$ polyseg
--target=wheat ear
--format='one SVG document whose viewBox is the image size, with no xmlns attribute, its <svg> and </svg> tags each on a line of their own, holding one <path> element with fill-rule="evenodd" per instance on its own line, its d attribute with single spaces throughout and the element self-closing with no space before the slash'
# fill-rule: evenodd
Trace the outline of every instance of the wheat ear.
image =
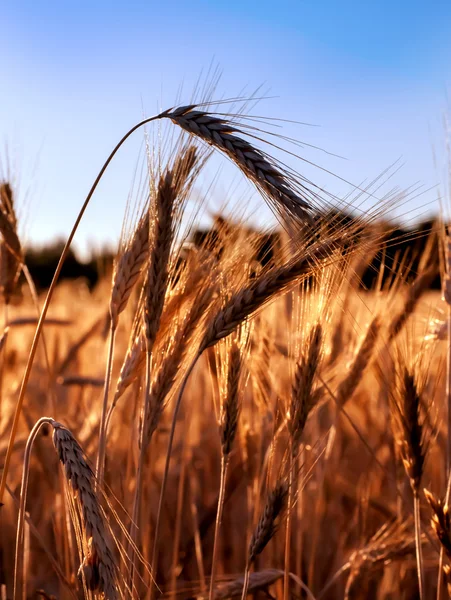
<svg viewBox="0 0 451 600">
<path fill-rule="evenodd" d="M 438 272 L 434 265 L 428 268 L 418 276 L 413 283 L 409 286 L 402 310 L 396 315 L 389 325 L 388 334 L 390 340 L 394 339 L 400 332 L 404 326 L 409 316 L 411 316 L 423 294 L 429 287 Z"/>
<path fill-rule="evenodd" d="M 354 552 L 346 566 L 348 571 L 350 571 L 345 590 L 345 600 L 349 600 L 356 595 L 358 598 L 362 591 L 362 578 L 364 574 L 372 569 L 386 565 L 395 560 L 402 560 L 416 552 L 416 546 L 415 537 L 411 536 L 408 530 L 409 524 L 406 522 L 401 523 L 397 521 L 385 524 L 379 529 L 366 546 Z M 329 586 L 325 586 L 319 597 L 322 597 L 324 592 Z"/>
<path fill-rule="evenodd" d="M 323 329 L 319 323 L 312 327 L 306 340 L 305 349 L 296 367 L 287 422 L 287 426 L 290 438 L 289 476 L 288 489 L 288 503 L 285 536 L 285 541 L 284 600 L 289 600 L 289 580 L 291 556 L 291 529 L 292 525 L 291 512 L 296 491 L 295 486 L 295 466 L 300 446 L 302 435 L 309 415 L 319 398 L 320 390 L 314 390 L 316 375 L 319 369 L 322 356 Z"/>
<path fill-rule="evenodd" d="M 437 598 L 441 593 L 443 575 L 447 583 L 448 591 L 448 596 L 451 591 L 451 524 L 449 511 L 449 507 L 447 501 L 443 502 L 427 489 L 424 489 L 425 496 L 433 512 L 431 523 L 432 527 L 435 532 L 440 543 L 440 556 L 439 571 L 437 593 Z M 447 565 L 443 565 L 443 555 L 446 554 L 448 561 Z"/>
<path fill-rule="evenodd" d="M 0 184 L 0 232 L 3 238 L 3 242 L 0 247 L 0 266 L 1 270 L 0 285 L 5 301 L 5 305 L 9 304 L 17 282 L 20 272 L 20 268 L 23 262 L 23 252 L 17 231 L 17 220 L 14 207 L 13 191 L 9 183 L 5 182 Z"/>
<path fill-rule="evenodd" d="M 356 354 L 346 377 L 342 381 L 339 385 L 336 394 L 336 399 L 339 406 L 343 406 L 346 402 L 350 400 L 358 386 L 371 360 L 381 326 L 380 318 L 374 317 Z"/>
<path fill-rule="evenodd" d="M 137 282 L 142 272 L 149 255 L 149 228 L 150 214 L 149 207 L 146 207 L 139 221 L 131 238 L 115 263 L 113 274 L 113 279 L 109 310 L 113 324 L 117 325 L 120 313 L 125 309 L 132 292 L 133 288 Z"/>
<path fill-rule="evenodd" d="M 234 339 L 228 357 L 228 368 L 226 386 L 226 396 L 221 406 L 220 425 L 221 452 L 220 485 L 215 526 L 209 596 L 209 600 L 213 600 L 215 596 L 214 592 L 216 576 L 217 562 L 217 557 L 219 542 L 219 536 L 222 520 L 225 497 L 225 493 L 229 460 L 230 453 L 232 449 L 236 434 L 240 409 L 239 383 L 242 366 L 242 357 L 240 348 Z"/>
<path fill-rule="evenodd" d="M 279 480 L 268 495 L 264 509 L 251 538 L 248 551 L 248 555 L 241 599 L 245 600 L 248 590 L 250 574 L 250 568 L 255 559 L 264 549 L 276 532 L 277 522 L 285 508 L 288 490 L 286 482 Z"/>
<path fill-rule="evenodd" d="M 283 571 L 279 569 L 270 569 L 272 568 L 252 573 L 249 578 L 248 592 L 256 593 L 260 590 L 266 591 L 268 587 L 283 577 Z M 218 588 L 214 590 L 213 600 L 227 600 L 227 599 L 241 596 L 243 587 L 244 577 L 240 577 L 228 583 L 222 585 Z"/>
<path fill-rule="evenodd" d="M 419 490 L 425 462 L 426 449 L 424 424 L 422 420 L 422 407 L 421 398 L 415 375 L 406 365 L 402 365 L 399 375 L 399 385 L 396 391 L 397 397 L 393 404 L 394 421 L 395 429 L 394 434 L 401 451 L 404 467 L 412 489 L 413 495 L 418 577 L 420 598 L 424 600 L 424 573 L 421 542 L 421 523 Z"/>
<path fill-rule="evenodd" d="M 79 503 L 84 535 L 88 541 L 88 549 L 80 568 L 79 574 L 89 590 L 103 593 L 107 600 L 116 600 L 118 596 L 117 568 L 115 562 L 101 508 L 93 486 L 94 475 L 85 458 L 82 449 L 70 431 L 61 424 L 48 417 L 42 417 L 35 425 L 30 433 L 25 451 L 17 533 L 14 596 L 14 600 L 18 600 L 19 596 L 20 550 L 23 544 L 23 530 L 31 453 L 32 447 L 40 428 L 44 425 L 50 425 L 53 429 L 53 442 L 59 458 L 64 467 L 65 476 Z"/>
<path fill-rule="evenodd" d="M 120 371 L 113 400 L 107 414 L 105 428 L 107 432 L 112 414 L 120 398 L 137 377 L 144 367 L 146 358 L 146 343 L 143 331 L 137 333 L 133 331 L 133 341 L 129 346 Z"/>
<path fill-rule="evenodd" d="M 215 344 L 221 339 L 230 334 L 238 325 L 275 296 L 286 291 L 293 282 L 309 274 L 314 274 L 314 270 L 320 261 L 328 258 L 328 254 L 333 246 L 329 240 L 309 247 L 304 253 L 285 265 L 273 269 L 245 285 L 229 299 L 212 320 L 206 332 L 201 346 L 203 350 Z"/>
<path fill-rule="evenodd" d="M 242 137 L 243 133 L 231 122 L 198 109 L 197 105 L 190 105 L 167 110 L 159 116 L 167 118 L 192 135 L 200 138 L 208 144 L 215 147 L 229 157 L 250 181 L 252 181 L 262 194 L 283 217 L 288 213 L 297 220 L 306 223 L 312 223 L 312 205 L 308 199 L 311 194 L 304 186 L 298 183 L 299 193 L 294 190 L 295 182 L 277 166 L 274 160 Z"/>
</svg>

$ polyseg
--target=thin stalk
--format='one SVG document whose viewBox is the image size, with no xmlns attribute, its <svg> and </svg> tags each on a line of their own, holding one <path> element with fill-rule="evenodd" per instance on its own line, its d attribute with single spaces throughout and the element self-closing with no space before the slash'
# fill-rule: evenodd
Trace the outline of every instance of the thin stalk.
<svg viewBox="0 0 451 600">
<path fill-rule="evenodd" d="M 249 585 L 250 575 L 250 565 L 251 564 L 247 563 L 244 576 L 243 588 L 242 593 L 241 600 L 245 600 L 247 593 Z"/>
<path fill-rule="evenodd" d="M 17 401 L 6 454 L 0 486 L 0 506 L 1 506 L 5 490 L 7 477 L 11 460 L 14 444 L 18 429 L 20 416 L 27 386 L 41 333 L 51 300 L 57 284 L 64 263 L 68 255 L 70 247 L 76 232 L 89 203 L 104 173 L 117 152 L 126 140 L 138 129 L 144 125 L 161 117 L 158 115 L 145 119 L 134 125 L 121 139 L 110 154 L 99 172 L 79 212 L 62 252 L 46 297 L 44 303 L 36 328 L 20 389 L 19 396 Z"/>
<path fill-rule="evenodd" d="M 155 575 L 157 566 L 159 551 L 159 532 L 160 528 L 163 503 L 168 479 L 170 462 L 174 439 L 178 413 L 180 408 L 183 395 L 188 379 L 194 368 L 200 355 L 198 352 L 187 371 L 180 387 L 174 410 L 169 437 L 161 489 L 154 533 L 154 542 L 151 566 L 151 572 L 153 576 L 151 584 L 151 599 L 154 598 L 155 586 Z"/>
<path fill-rule="evenodd" d="M 47 546 L 39 531 L 33 523 L 32 519 L 25 512 L 24 519 L 30 527 L 31 532 L 39 544 L 48 559 L 58 578 L 62 585 L 64 585 L 68 592 L 76 600 L 78 599 L 73 587 L 73 583 L 70 582 L 70 577 L 66 577 L 58 561 L 54 557 L 50 550 Z M 20 503 L 13 491 L 7 485 L 6 490 L 17 508 L 19 509 Z"/>
<path fill-rule="evenodd" d="M 447 443 L 446 466 L 448 479 L 451 474 L 451 306 L 449 304 L 447 314 L 448 343 L 447 362 L 446 394 L 447 402 Z M 449 487 L 448 485 L 447 494 L 447 503 L 449 499 Z"/>
<path fill-rule="evenodd" d="M 130 577 L 131 589 L 134 589 L 134 580 L 136 576 L 136 565 L 137 555 L 136 551 L 137 545 L 141 502 L 143 480 L 144 462 L 148 444 L 145 438 L 145 426 L 149 410 L 148 401 L 150 390 L 151 354 L 148 350 L 146 353 L 146 374 L 144 400 L 144 408 L 141 426 L 138 465 L 136 476 L 136 482 L 133 506 L 133 512 L 130 535 L 131 541 L 131 558 Z M 155 572 L 152 564 L 151 575 L 151 588 L 155 580 Z"/>
<path fill-rule="evenodd" d="M 338 569 L 333 576 L 332 576 L 321 590 L 317 596 L 317 600 L 321 600 L 326 593 L 336 582 L 339 578 L 350 570 L 352 565 L 348 562 Z"/>
<path fill-rule="evenodd" d="M 419 594 L 420 600 L 424 600 L 424 570 L 422 550 L 421 539 L 420 503 L 420 499 L 418 493 L 414 491 L 414 510 L 415 532 L 416 551 L 417 567 L 419 587 Z"/>
<path fill-rule="evenodd" d="M 203 562 L 202 545 L 199 530 L 199 526 L 197 508 L 192 488 L 192 477 L 188 481 L 190 497 L 190 506 L 193 525 L 193 532 L 195 547 L 195 552 L 197 565 L 199 574 L 200 590 L 203 596 L 206 595 L 207 586 L 206 585 L 206 580 Z"/>
<path fill-rule="evenodd" d="M 183 502 L 185 493 L 185 485 L 187 461 L 187 450 L 189 435 L 188 430 L 184 437 L 182 453 L 182 461 L 178 485 L 177 496 L 176 519 L 174 531 L 174 540 L 171 573 L 171 598 L 176 598 L 177 572 L 177 567 L 179 556 L 179 551 L 182 523 Z"/>
<path fill-rule="evenodd" d="M 7 341 L 7 337 L 6 336 L 4 343 L 0 356 L 0 425 L 2 421 L 3 390 L 4 370 Z M 9 305 L 5 301 L 4 306 L 4 316 L 3 335 L 7 334 L 6 328 L 8 327 L 8 323 L 9 319 L 8 314 Z"/>
<path fill-rule="evenodd" d="M 223 513 L 225 496 L 226 480 L 229 461 L 229 455 L 222 454 L 221 461 L 221 465 L 220 486 L 216 519 L 214 537 L 214 541 L 212 559 L 211 576 L 210 581 L 209 600 L 214 600 L 214 590 L 217 568 L 217 557 L 219 542 L 219 536 Z"/>
<path fill-rule="evenodd" d="M 23 546 L 23 540 L 25 515 L 25 509 L 27 493 L 32 446 L 40 429 L 44 424 L 48 424 L 52 425 L 53 419 L 46 417 L 42 417 L 36 423 L 29 434 L 25 449 L 23 461 L 23 470 L 21 487 L 19 508 L 16 541 L 14 579 L 14 583 L 13 600 L 18 600 L 21 596 L 19 588 L 21 576 L 20 562 L 21 558 L 21 549 Z"/>
<path fill-rule="evenodd" d="M 115 339 L 117 328 L 116 324 L 111 319 L 111 323 L 109 339 L 108 356 L 106 366 L 106 370 L 103 397 L 102 410 L 99 429 L 99 444 L 96 468 L 96 488 L 101 488 L 103 483 L 105 466 L 106 444 L 106 420 L 108 404 L 109 390 L 111 381 L 114 351 Z"/>
<path fill-rule="evenodd" d="M 447 438 L 446 461 L 447 484 L 445 502 L 448 506 L 449 504 L 451 493 L 451 305 L 448 305 L 447 318 L 447 331 L 448 335 L 447 339 L 448 343 L 447 354 L 447 375 L 446 382 L 447 414 Z M 437 600 L 442 600 L 443 567 L 444 559 L 444 549 L 443 545 L 440 545 L 439 565 L 437 587 Z"/>
<path fill-rule="evenodd" d="M 285 545 L 284 574 L 283 600 L 289 600 L 289 580 L 290 570 L 291 548 L 292 511 L 293 502 L 294 464 L 294 459 L 293 452 L 290 452 L 289 478 L 288 487 L 287 513 L 286 522 Z"/>
<path fill-rule="evenodd" d="M 42 341 L 44 357 L 50 382 L 50 404 L 53 416 L 56 420 L 58 418 L 57 411 L 54 373 L 51 368 L 50 363 L 48 348 L 44 331 L 42 331 Z M 29 269 L 24 262 L 22 265 L 22 270 L 28 285 L 33 303 L 36 309 L 38 317 L 40 313 L 39 300 L 37 291 Z"/>
</svg>

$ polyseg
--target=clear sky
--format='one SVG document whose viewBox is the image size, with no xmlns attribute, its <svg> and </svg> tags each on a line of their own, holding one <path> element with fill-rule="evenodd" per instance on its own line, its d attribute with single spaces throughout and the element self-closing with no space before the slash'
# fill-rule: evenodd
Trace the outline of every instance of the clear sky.
<svg viewBox="0 0 451 600">
<path fill-rule="evenodd" d="M 451 2 L 447 0 L 380 0 L 376 2 L 342 0 L 202 1 L 140 2 L 3 0 L 1 11 L 0 60 L 0 146 L 6 145 L 24 190 L 28 188 L 27 205 L 22 207 L 23 232 L 29 241 L 42 241 L 67 234 L 80 205 L 105 157 L 120 137 L 137 119 L 173 105 L 182 83 L 181 103 L 189 101 L 197 77 L 214 61 L 224 72 L 217 90 L 218 96 L 231 97 L 262 85 L 269 98 L 259 103 L 253 113 L 317 124 L 316 128 L 285 124 L 282 133 L 343 156 L 345 161 L 306 147 L 302 155 L 356 184 L 374 177 L 399 157 L 405 165 L 392 182 L 404 188 L 419 181 L 427 188 L 440 182 L 447 94 L 451 73 Z M 96 195 L 76 240 L 79 248 L 118 239 L 127 196 L 143 135 L 138 134 L 120 153 Z M 346 191 L 340 182 L 315 170 L 308 175 L 338 195 Z M 406 211 L 414 210 L 436 198 L 435 190 L 413 201 Z M 255 197 L 252 206 L 261 220 L 269 215 Z M 217 194 L 226 194 L 230 184 L 219 177 Z M 433 151 L 439 155 L 439 169 L 434 168 Z M 290 163 L 302 172 L 303 164 Z"/>
</svg>

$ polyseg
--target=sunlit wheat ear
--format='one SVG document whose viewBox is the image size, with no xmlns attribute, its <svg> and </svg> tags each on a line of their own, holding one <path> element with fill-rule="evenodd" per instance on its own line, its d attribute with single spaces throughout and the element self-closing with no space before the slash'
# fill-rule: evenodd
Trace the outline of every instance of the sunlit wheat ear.
<svg viewBox="0 0 451 600">
<path fill-rule="evenodd" d="M 114 407 L 119 399 L 127 389 L 139 375 L 143 368 L 145 363 L 145 346 L 146 348 L 145 336 L 143 332 L 139 332 L 134 338 L 133 342 L 129 347 L 122 365 L 117 383 L 112 406 L 110 410 L 114 409 Z"/>
<path fill-rule="evenodd" d="M 418 275 L 414 282 L 408 288 L 403 307 L 399 313 L 393 318 L 389 324 L 388 330 L 389 340 L 393 339 L 400 333 L 408 319 L 413 313 L 421 297 L 431 284 L 437 273 L 437 268 L 433 265 Z"/>
<path fill-rule="evenodd" d="M 429 490 L 424 489 L 425 496 L 432 509 L 433 513 L 431 524 L 439 540 L 441 548 L 440 564 L 442 567 L 442 571 L 447 585 L 448 595 L 450 595 L 451 589 L 451 524 L 448 504 L 435 497 Z M 448 564 L 443 565 L 443 551 L 446 555 L 448 560 Z M 439 585 L 441 582 L 441 573 L 439 573 Z"/>
<path fill-rule="evenodd" d="M 292 442 L 292 448 L 293 456 L 297 454 L 303 431 L 309 414 L 319 399 L 318 391 L 314 390 L 315 378 L 317 372 L 321 361 L 323 332 L 321 324 L 317 323 L 311 330 L 306 343 L 306 349 L 303 353 L 297 365 L 292 390 L 288 419 L 287 424 Z"/>
<path fill-rule="evenodd" d="M 19 277 L 21 264 L 23 263 L 23 252 L 17 232 L 17 221 L 14 209 L 13 191 L 9 183 L 0 183 L 0 232 L 2 236 L 2 242 L 0 246 L 0 285 L 6 304 L 9 304 Z"/>
<path fill-rule="evenodd" d="M 110 303 L 110 311 L 113 327 L 117 327 L 117 323 L 120 313 L 125 309 L 134 286 L 138 280 L 141 274 L 149 255 L 149 219 L 150 221 L 149 209 L 147 208 L 139 221 L 134 233 L 131 239 L 115 264 L 113 275 L 113 282 Z"/>
<path fill-rule="evenodd" d="M 94 490 L 94 475 L 85 458 L 82 449 L 69 430 L 59 423 L 53 421 L 53 442 L 57 451 L 59 458 L 63 465 L 67 481 L 74 494 L 75 500 L 79 505 L 84 533 L 89 548 L 83 548 L 85 556 L 79 571 L 79 575 L 84 581 L 89 590 L 103 593 L 107 600 L 114 600 L 119 597 L 117 576 L 118 572 L 110 542 L 109 532 L 107 530 L 98 498 Z"/>
<path fill-rule="evenodd" d="M 414 495 L 418 495 L 423 472 L 427 447 L 424 410 L 416 376 L 406 365 L 402 365 L 398 378 L 396 394 L 392 401 L 394 432 L 395 438 L 400 449 L 405 470 L 410 482 Z"/>
<path fill-rule="evenodd" d="M 283 292 L 295 281 L 310 274 L 314 275 L 320 261 L 327 259 L 333 245 L 327 241 L 310 248 L 301 256 L 285 265 L 275 268 L 244 285 L 240 290 L 234 293 L 231 297 L 212 319 L 202 342 L 201 349 L 205 349 L 212 346 L 235 330 L 238 325 L 272 298 Z"/>
<path fill-rule="evenodd" d="M 199 167 L 199 155 L 195 147 L 189 146 L 177 155 L 173 168 L 165 171 L 162 175 L 157 188 L 155 202 L 155 217 L 151 232 L 151 246 L 149 264 L 146 281 L 146 290 L 144 304 L 144 323 L 146 336 L 147 350 L 151 352 L 160 324 L 169 277 L 169 259 L 177 223 L 175 217 L 176 210 L 183 202 L 193 183 Z"/>
<path fill-rule="evenodd" d="M 428 442 L 425 411 L 421 398 L 421 392 L 419 388 L 418 377 L 414 370 L 401 362 L 398 377 L 398 381 L 392 402 L 392 420 L 394 437 L 400 449 L 405 470 L 410 482 L 413 494 L 418 578 L 420 599 L 424 600 L 424 572 L 421 542 L 421 521 L 419 492 L 421 480 L 423 474 Z"/>
<path fill-rule="evenodd" d="M 287 482 L 279 480 L 268 495 L 264 509 L 251 538 L 248 553 L 248 565 L 252 564 L 256 558 L 264 549 L 274 535 L 277 529 L 278 521 L 286 507 L 286 502 L 288 490 Z"/>
<path fill-rule="evenodd" d="M 216 578 L 219 539 L 224 505 L 229 459 L 236 435 L 240 410 L 240 377 L 243 363 L 241 351 L 236 339 L 233 339 L 226 357 L 228 361 L 225 376 L 225 382 L 221 386 L 222 397 L 221 404 L 219 424 L 221 447 L 222 451 L 220 473 L 220 484 L 213 545 L 209 600 L 213 600 Z"/>
<path fill-rule="evenodd" d="M 425 496 L 433 512 L 433 515 L 431 520 L 431 524 L 449 560 L 451 560 L 451 520 L 448 505 L 434 495 L 433 493 L 426 489 L 424 489 Z"/>
<path fill-rule="evenodd" d="M 250 574 L 249 580 L 248 591 L 250 593 L 255 593 L 259 591 L 266 591 L 268 587 L 283 577 L 284 572 L 282 570 L 270 568 Z M 241 596 L 243 587 L 244 577 L 242 576 L 228 583 L 219 585 L 214 592 L 214 600 L 227 600 L 227 599 Z"/>
<path fill-rule="evenodd" d="M 184 318 L 174 333 L 172 339 L 168 343 L 169 349 L 153 379 L 149 394 L 149 411 L 144 426 L 144 446 L 148 445 L 158 425 L 169 395 L 180 372 L 181 367 L 188 354 L 195 352 L 198 342 L 196 338 L 196 327 L 201 328 L 201 322 L 210 303 L 214 288 L 207 286 L 198 293 L 188 313 Z"/>
<path fill-rule="evenodd" d="M 189 133 L 203 140 L 221 151 L 233 161 L 246 177 L 250 179 L 275 210 L 283 216 L 290 215 L 300 222 L 311 223 L 314 208 L 308 198 L 313 194 L 297 181 L 298 194 L 290 177 L 277 166 L 275 161 L 242 137 L 243 133 L 233 124 L 227 120 L 197 109 L 197 105 L 190 105 L 168 110 L 160 114 L 160 118 L 168 118 Z"/>
<path fill-rule="evenodd" d="M 240 410 L 240 376 L 242 368 L 242 357 L 240 349 L 236 342 L 233 342 L 229 355 L 229 363 L 227 377 L 226 396 L 221 408 L 220 423 L 220 432 L 222 452 L 223 456 L 228 456 L 231 452 L 236 435 Z"/>
<path fill-rule="evenodd" d="M 364 338 L 354 358 L 347 375 L 339 385 L 336 394 L 337 402 L 339 406 L 343 405 L 352 397 L 364 375 L 373 355 L 374 350 L 381 327 L 381 321 L 377 316 L 372 321 L 368 328 Z"/>
<path fill-rule="evenodd" d="M 408 557 L 415 554 L 415 539 L 411 533 L 411 523 L 394 521 L 396 522 L 384 524 L 371 539 L 367 545 L 353 552 L 350 558 L 350 571 L 345 591 L 345 600 L 350 600 L 359 596 L 362 590 L 362 580 L 366 575 L 370 575 L 374 570 L 391 562 L 404 560 Z"/>
</svg>

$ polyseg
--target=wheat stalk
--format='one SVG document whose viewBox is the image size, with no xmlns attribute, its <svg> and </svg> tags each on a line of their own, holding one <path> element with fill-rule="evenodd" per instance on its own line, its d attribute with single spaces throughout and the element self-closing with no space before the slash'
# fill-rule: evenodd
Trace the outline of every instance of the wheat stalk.
<svg viewBox="0 0 451 600">
<path fill-rule="evenodd" d="M 443 279 L 443 297 L 447 305 L 447 317 L 446 324 L 448 345 L 447 350 L 446 375 L 447 436 L 446 458 L 447 482 L 445 501 L 447 506 L 451 498 L 451 240 L 448 234 L 445 239 L 445 275 Z M 440 600 L 441 596 L 442 583 L 441 574 L 444 569 L 443 564 L 444 550 L 441 546 L 439 561 L 439 570 L 437 588 L 437 600 Z M 445 574 L 450 582 L 449 572 Z"/>
</svg>

